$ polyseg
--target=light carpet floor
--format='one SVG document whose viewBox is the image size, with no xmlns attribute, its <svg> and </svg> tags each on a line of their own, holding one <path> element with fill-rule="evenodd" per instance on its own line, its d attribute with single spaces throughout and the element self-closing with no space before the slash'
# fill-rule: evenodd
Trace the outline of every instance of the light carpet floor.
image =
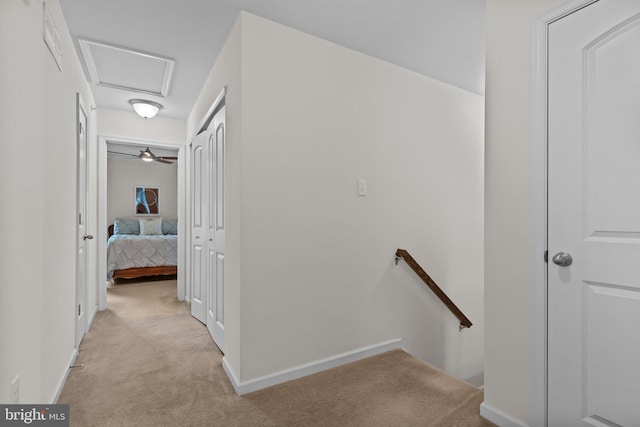
<svg viewBox="0 0 640 427">
<path fill-rule="evenodd" d="M 188 306 L 177 301 L 175 280 L 114 285 L 108 291 L 108 310 L 98 313 L 91 329 L 82 341 L 76 367 L 72 368 L 58 403 L 70 404 L 71 426 L 315 426 L 446 426 L 475 427 L 495 425 L 479 417 L 479 406 L 483 399 L 482 391 L 464 382 L 456 380 L 403 351 L 390 352 L 243 396 L 237 396 L 221 366 L 222 355 L 209 336 L 206 327 L 191 317 Z"/>
</svg>

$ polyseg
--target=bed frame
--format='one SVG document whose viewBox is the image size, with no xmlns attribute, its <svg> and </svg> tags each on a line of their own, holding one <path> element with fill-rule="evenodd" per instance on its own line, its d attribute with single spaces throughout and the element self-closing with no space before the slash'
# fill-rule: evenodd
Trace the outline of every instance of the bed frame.
<svg viewBox="0 0 640 427">
<path fill-rule="evenodd" d="M 149 276 L 172 275 L 177 275 L 177 266 L 156 266 L 154 267 L 148 267 L 132 268 L 120 270 L 115 270 L 112 277 L 114 279 L 122 278 L 125 279 L 130 279 Z M 111 237 L 114 233 L 114 226 L 112 223 L 108 228 L 108 237 Z"/>
</svg>

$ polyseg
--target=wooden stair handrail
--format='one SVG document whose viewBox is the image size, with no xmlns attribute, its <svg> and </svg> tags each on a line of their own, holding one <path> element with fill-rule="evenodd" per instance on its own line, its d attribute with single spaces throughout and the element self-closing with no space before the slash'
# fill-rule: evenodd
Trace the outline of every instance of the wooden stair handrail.
<svg viewBox="0 0 640 427">
<path fill-rule="evenodd" d="M 472 327 L 472 323 L 442 290 L 406 250 L 402 249 L 397 249 L 396 254 L 396 265 L 400 259 L 403 259 L 432 291 L 460 321 L 460 325 L 459 329 L 468 328 Z"/>
</svg>

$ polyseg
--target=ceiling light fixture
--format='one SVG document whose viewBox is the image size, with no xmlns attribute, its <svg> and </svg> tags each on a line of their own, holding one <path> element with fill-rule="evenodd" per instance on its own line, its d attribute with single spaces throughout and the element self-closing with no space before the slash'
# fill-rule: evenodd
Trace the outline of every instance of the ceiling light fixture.
<svg viewBox="0 0 640 427">
<path fill-rule="evenodd" d="M 143 151 L 140 151 L 140 155 L 139 156 L 142 160 L 146 162 L 150 162 L 154 161 L 154 156 L 150 150 L 148 146 L 147 149 Z"/>
<path fill-rule="evenodd" d="M 163 107 L 161 104 L 151 101 L 139 99 L 133 99 L 129 101 L 129 102 L 137 114 L 146 119 L 154 117 Z"/>
</svg>

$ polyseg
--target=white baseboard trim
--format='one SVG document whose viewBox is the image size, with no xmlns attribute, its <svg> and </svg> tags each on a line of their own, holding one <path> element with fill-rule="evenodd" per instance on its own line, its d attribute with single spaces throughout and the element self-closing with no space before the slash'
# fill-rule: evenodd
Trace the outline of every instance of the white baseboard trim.
<svg viewBox="0 0 640 427">
<path fill-rule="evenodd" d="M 98 306 L 96 305 L 93 309 L 91 314 L 88 320 L 88 322 L 85 334 L 89 331 L 94 321 L 98 311 Z"/>
<path fill-rule="evenodd" d="M 65 368 L 65 369 L 61 376 L 56 389 L 50 400 L 49 399 L 50 404 L 56 404 L 59 398 L 68 377 L 70 370 L 70 368 L 74 363 L 78 355 L 78 351 L 77 348 L 74 348 L 69 361 Z"/>
<path fill-rule="evenodd" d="M 486 419 L 496 424 L 501 427 L 529 427 L 527 423 L 522 422 L 522 421 L 512 417 L 505 413 L 483 402 L 480 406 L 480 415 Z"/>
<path fill-rule="evenodd" d="M 225 355 L 222 359 L 222 364 L 223 368 L 233 387 L 236 393 L 236 394 L 240 395 L 241 394 L 239 388 L 239 381 L 237 377 L 228 363 L 227 358 Z"/>
<path fill-rule="evenodd" d="M 240 382 L 228 363 L 226 357 L 223 357 L 222 364 L 225 371 L 230 380 L 235 391 L 238 395 L 242 395 L 313 374 L 383 353 L 389 351 L 399 349 L 403 349 L 401 338 L 389 341 L 339 354 L 288 369 L 268 375 L 244 382 Z"/>
</svg>

